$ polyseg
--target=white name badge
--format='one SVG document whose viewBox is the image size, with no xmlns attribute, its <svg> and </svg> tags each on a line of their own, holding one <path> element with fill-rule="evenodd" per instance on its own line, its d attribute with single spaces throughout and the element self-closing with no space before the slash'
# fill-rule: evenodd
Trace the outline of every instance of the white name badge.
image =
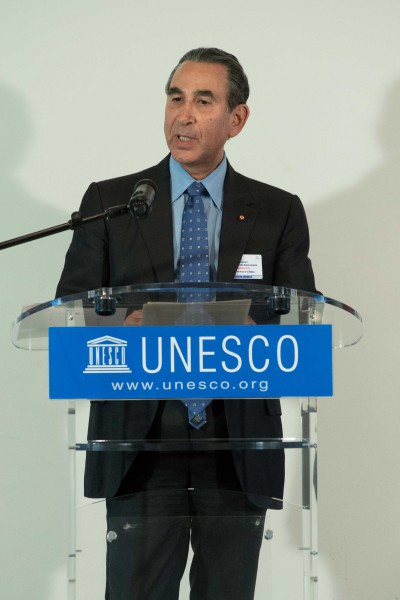
<svg viewBox="0 0 400 600">
<path fill-rule="evenodd" d="M 261 255 L 257 254 L 244 254 L 242 257 L 235 275 L 235 279 L 263 279 L 262 264 L 262 259 Z"/>
</svg>

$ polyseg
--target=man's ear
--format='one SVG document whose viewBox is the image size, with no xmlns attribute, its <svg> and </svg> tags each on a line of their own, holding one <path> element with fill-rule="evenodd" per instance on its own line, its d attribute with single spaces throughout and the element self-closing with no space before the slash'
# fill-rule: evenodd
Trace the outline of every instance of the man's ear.
<svg viewBox="0 0 400 600">
<path fill-rule="evenodd" d="M 234 137 L 240 133 L 244 126 L 250 114 L 250 110 L 247 104 L 239 104 L 232 110 L 231 115 L 232 119 L 231 120 L 231 126 L 229 136 L 230 138 Z"/>
</svg>

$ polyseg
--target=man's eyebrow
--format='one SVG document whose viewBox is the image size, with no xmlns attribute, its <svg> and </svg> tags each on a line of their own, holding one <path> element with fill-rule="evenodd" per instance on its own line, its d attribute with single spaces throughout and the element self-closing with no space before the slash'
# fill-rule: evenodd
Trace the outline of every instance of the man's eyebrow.
<svg viewBox="0 0 400 600">
<path fill-rule="evenodd" d="M 176 87 L 169 87 L 167 91 L 167 95 L 179 94 L 182 95 L 183 93 L 183 92 L 180 88 Z"/>
<path fill-rule="evenodd" d="M 204 96 L 212 98 L 212 99 L 216 97 L 215 96 L 213 92 L 209 90 L 203 90 L 199 89 L 201 90 L 196 90 L 194 93 L 194 95 L 199 96 Z"/>
</svg>

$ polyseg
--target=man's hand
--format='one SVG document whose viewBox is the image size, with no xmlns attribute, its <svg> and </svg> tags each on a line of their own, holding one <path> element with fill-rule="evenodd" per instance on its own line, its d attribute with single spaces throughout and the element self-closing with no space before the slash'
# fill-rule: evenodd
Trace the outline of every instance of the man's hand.
<svg viewBox="0 0 400 600">
<path fill-rule="evenodd" d="M 243 324 L 248 325 L 254 325 L 256 324 L 254 320 L 248 315 L 247 316 L 245 320 L 245 323 Z"/>
<path fill-rule="evenodd" d="M 142 313 L 143 313 L 142 309 L 139 309 L 134 311 L 126 317 L 124 321 L 124 325 L 129 326 L 140 326 L 142 323 Z"/>
</svg>

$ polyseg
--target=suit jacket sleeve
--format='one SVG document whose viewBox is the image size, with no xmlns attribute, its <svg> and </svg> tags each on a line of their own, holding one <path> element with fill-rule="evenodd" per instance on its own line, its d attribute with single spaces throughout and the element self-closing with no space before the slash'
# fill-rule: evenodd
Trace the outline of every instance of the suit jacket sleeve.
<svg viewBox="0 0 400 600">
<path fill-rule="evenodd" d="M 137 182 L 142 179 L 150 179 L 157 182 L 159 192 L 150 217 L 142 220 L 133 218 L 129 213 L 109 220 L 103 220 L 86 224 L 75 231 L 70 247 L 67 253 L 64 267 L 56 294 L 62 296 L 105 287 L 123 286 L 143 283 L 166 282 L 173 280 L 173 248 L 169 164 L 169 157 L 165 157 L 159 164 L 140 172 L 91 184 L 84 196 L 81 204 L 80 211 L 83 217 L 97 214 L 111 207 L 128 201 Z"/>
<path fill-rule="evenodd" d="M 316 293 L 314 277 L 311 262 L 308 256 L 309 248 L 309 231 L 306 217 L 304 209 L 300 199 L 296 196 L 292 196 L 283 230 L 277 245 L 272 280 L 273 285 L 284 286 L 300 290 Z"/>
<path fill-rule="evenodd" d="M 108 237 L 106 233 L 107 223 L 103 220 L 83 225 L 74 231 L 72 242 L 66 255 L 64 267 L 56 292 L 56 297 L 77 293 L 109 285 L 109 270 Z M 104 210 L 97 184 L 92 182 L 84 196 L 80 208 L 81 216 L 86 217 L 99 213 Z"/>
</svg>

